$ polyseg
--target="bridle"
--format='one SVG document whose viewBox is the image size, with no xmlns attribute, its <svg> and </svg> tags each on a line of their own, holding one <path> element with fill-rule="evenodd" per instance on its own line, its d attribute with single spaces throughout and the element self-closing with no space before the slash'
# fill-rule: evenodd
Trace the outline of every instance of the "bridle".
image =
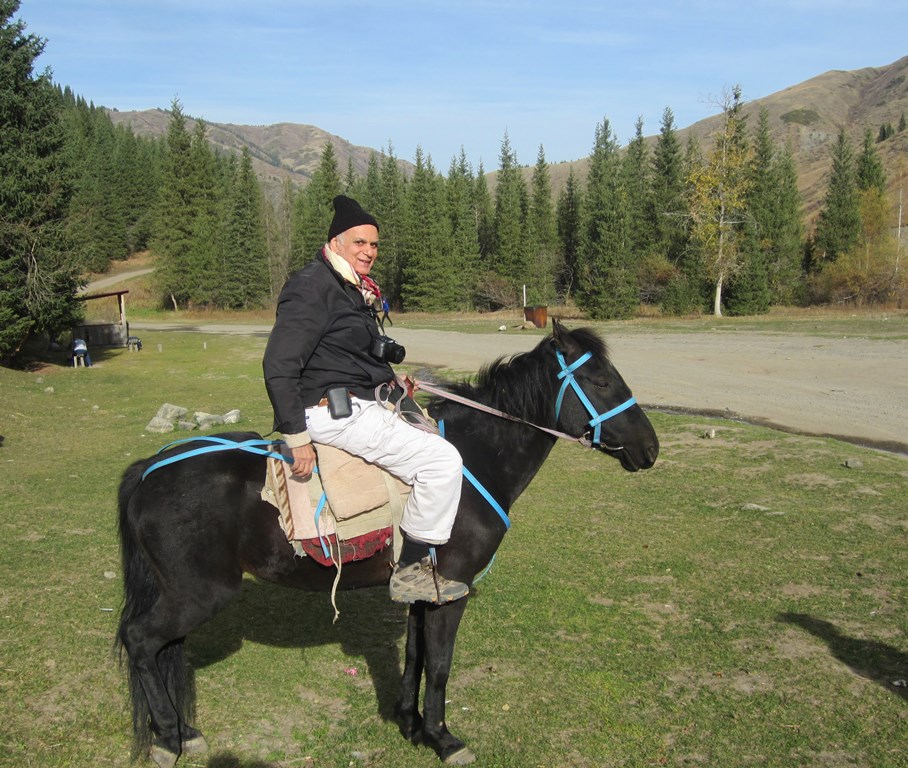
<svg viewBox="0 0 908 768">
<path fill-rule="evenodd" d="M 574 376 L 574 372 L 591 359 L 593 354 L 586 352 L 570 365 L 567 364 L 561 351 L 556 349 L 556 356 L 561 367 L 561 371 L 556 376 L 563 381 L 556 400 L 555 412 L 556 424 L 559 418 L 564 395 L 570 386 L 591 417 L 588 424 L 592 431 L 592 438 L 588 441 L 591 446 L 602 446 L 611 451 L 621 450 L 621 447 L 612 448 L 604 445 L 601 440 L 601 427 L 602 423 L 623 412 L 637 403 L 636 398 L 632 396 L 622 403 L 606 412 L 600 414 L 587 396 Z"/>
<path fill-rule="evenodd" d="M 601 442 L 601 424 L 625 411 L 637 403 L 636 398 L 632 396 L 621 404 L 600 415 L 574 376 L 574 372 L 592 358 L 592 353 L 587 352 L 582 355 L 572 364 L 568 366 L 561 351 L 556 349 L 556 354 L 561 370 L 557 375 L 558 379 L 563 381 L 556 400 L 555 409 L 555 422 L 559 419 L 565 393 L 570 386 L 591 417 L 587 424 L 591 429 L 579 438 L 563 432 L 545 427 L 458 395 L 425 381 L 417 380 L 403 384 L 411 389 L 418 389 L 448 400 L 512 421 L 528 425 L 559 438 L 577 442 L 587 447 L 600 447 L 609 452 L 616 452 L 622 450 L 623 446 L 609 446 Z"/>
</svg>

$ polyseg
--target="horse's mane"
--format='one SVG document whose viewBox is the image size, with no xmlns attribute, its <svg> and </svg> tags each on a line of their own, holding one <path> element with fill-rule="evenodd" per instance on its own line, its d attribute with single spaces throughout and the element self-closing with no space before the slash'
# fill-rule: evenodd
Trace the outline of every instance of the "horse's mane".
<svg viewBox="0 0 908 768">
<path fill-rule="evenodd" d="M 553 420 L 552 403 L 560 383 L 557 377 L 559 367 L 556 360 L 553 335 L 548 335 L 534 349 L 508 357 L 502 356 L 482 367 L 472 381 L 449 382 L 446 387 L 460 396 L 485 404 L 509 414 L 544 425 Z M 569 332 L 580 349 L 592 353 L 594 359 L 604 362 L 608 360 L 608 349 L 601 337 L 590 328 L 581 328 Z M 435 408 L 444 408 L 444 403 L 437 398 L 432 401 Z"/>
</svg>

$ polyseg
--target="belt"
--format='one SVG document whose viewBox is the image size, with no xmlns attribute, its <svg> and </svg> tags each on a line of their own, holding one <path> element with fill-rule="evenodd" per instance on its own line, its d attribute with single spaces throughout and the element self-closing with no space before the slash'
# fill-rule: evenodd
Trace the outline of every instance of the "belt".
<svg viewBox="0 0 908 768">
<path fill-rule="evenodd" d="M 376 400 L 374 388 L 360 388 L 348 390 L 348 394 L 353 397 L 363 400 L 372 401 Z M 386 399 L 393 405 L 405 395 L 406 391 L 392 382 L 387 385 L 381 385 L 390 387 L 389 393 Z M 328 403 L 328 399 L 326 395 L 317 402 L 317 407 L 325 407 Z"/>
</svg>

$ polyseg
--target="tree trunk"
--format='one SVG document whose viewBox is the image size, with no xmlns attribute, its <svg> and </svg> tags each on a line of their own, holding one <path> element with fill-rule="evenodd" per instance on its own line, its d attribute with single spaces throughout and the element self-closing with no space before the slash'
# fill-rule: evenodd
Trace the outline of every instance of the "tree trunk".
<svg viewBox="0 0 908 768">
<path fill-rule="evenodd" d="M 721 302 L 723 279 L 722 275 L 719 275 L 716 283 L 716 287 L 714 297 L 714 309 L 713 313 L 715 317 L 722 317 Z"/>
</svg>

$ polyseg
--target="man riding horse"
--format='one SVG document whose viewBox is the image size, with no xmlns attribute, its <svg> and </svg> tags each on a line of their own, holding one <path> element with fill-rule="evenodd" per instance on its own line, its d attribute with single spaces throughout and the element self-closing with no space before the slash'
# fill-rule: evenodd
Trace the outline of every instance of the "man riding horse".
<svg viewBox="0 0 908 768">
<path fill-rule="evenodd" d="M 459 503 L 462 478 L 462 460 L 457 450 L 441 436 L 418 429 L 376 401 L 376 388 L 383 385 L 393 392 L 396 378 L 389 362 L 401 363 L 404 349 L 378 331 L 376 308 L 381 306 L 381 291 L 369 275 L 378 253 L 379 228 L 376 220 L 351 198 L 341 195 L 334 198 L 335 214 L 325 243 L 311 263 L 290 276 L 279 296 L 275 322 L 263 359 L 264 378 L 274 412 L 274 428 L 281 432 L 293 456 L 292 473 L 305 478 L 314 470 L 316 455 L 312 442 L 332 445 L 387 470 L 412 487 L 400 525 L 404 538 L 400 559 L 391 575 L 390 590 L 392 601 L 443 603 L 462 598 L 469 592 L 469 585 L 438 573 L 435 549 L 448 542 Z M 397 389 L 394 398 L 405 394 Z"/>
</svg>

